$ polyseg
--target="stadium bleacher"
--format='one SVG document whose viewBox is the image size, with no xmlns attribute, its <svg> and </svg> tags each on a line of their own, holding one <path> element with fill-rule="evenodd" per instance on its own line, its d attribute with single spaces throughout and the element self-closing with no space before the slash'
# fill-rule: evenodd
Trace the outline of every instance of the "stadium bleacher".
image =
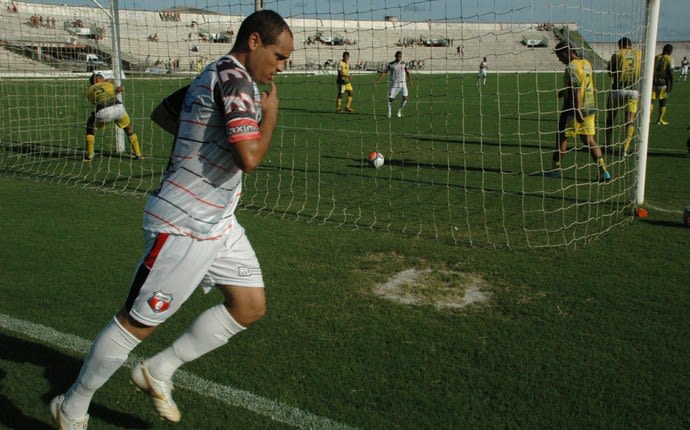
<svg viewBox="0 0 690 430">
<path fill-rule="evenodd" d="M 287 17 L 295 37 L 295 50 L 290 63 L 294 70 L 318 70 L 337 61 L 345 50 L 351 51 L 351 65 L 354 70 L 374 70 L 393 58 L 395 50 L 403 50 L 405 60 L 426 71 L 475 72 L 482 58 L 486 56 L 491 71 L 559 71 L 561 67 L 551 49 L 558 42 L 557 31 L 545 31 L 541 24 L 466 23 L 330 20 Z M 46 61 L 40 47 L 79 45 L 82 50 L 96 53 L 106 60 L 112 51 L 112 43 L 109 18 L 105 12 L 95 7 L 63 6 L 16 2 L 19 6 L 18 12 L 0 9 L 0 40 L 5 49 L 0 50 L 0 73 L 21 70 L 45 73 L 57 69 L 55 62 Z M 180 11 L 178 20 L 162 20 L 158 11 L 120 10 L 121 53 L 126 69 L 143 71 L 157 64 L 156 70 L 165 72 L 171 63 L 177 63 L 176 73 L 193 73 L 197 60 L 205 63 L 229 51 L 232 43 L 212 43 L 212 37 L 230 34 L 239 27 L 243 17 L 204 13 L 200 11 Z M 90 27 L 106 29 L 102 38 L 77 37 L 65 28 L 78 19 Z M 604 60 L 613 52 L 611 43 L 592 43 L 591 48 Z M 547 47 L 527 47 L 523 39 L 534 38 L 535 34 L 543 36 L 547 43 Z M 31 19 L 36 16 L 54 19 L 54 28 L 49 25 L 31 26 Z M 314 42 L 316 34 L 332 40 L 349 41 L 349 45 Z M 676 45 L 675 56 L 689 55 L 687 44 Z M 441 46 L 426 46 L 423 41 L 442 40 Z M 571 23 L 566 25 L 572 32 L 577 27 Z M 556 24 L 554 28 L 562 28 L 564 24 Z"/>
</svg>

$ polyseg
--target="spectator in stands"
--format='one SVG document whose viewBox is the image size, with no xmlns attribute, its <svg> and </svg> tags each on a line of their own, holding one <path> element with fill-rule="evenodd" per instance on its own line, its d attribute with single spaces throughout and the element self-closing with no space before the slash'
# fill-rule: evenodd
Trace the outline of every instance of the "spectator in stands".
<svg viewBox="0 0 690 430">
<path fill-rule="evenodd" d="M 687 80 L 688 70 L 690 65 L 690 61 L 684 56 L 682 62 L 681 60 L 680 75 L 681 79 L 685 82 Z"/>
<path fill-rule="evenodd" d="M 635 120 L 638 109 L 639 92 L 637 88 L 640 77 L 641 61 L 641 52 L 632 47 L 632 42 L 627 36 L 618 40 L 618 49 L 612 56 L 609 63 L 609 72 L 612 82 L 612 87 L 607 100 L 607 110 L 605 135 L 607 148 L 611 148 L 614 122 L 619 110 L 624 107 L 625 111 L 626 137 L 623 146 L 623 154 L 627 155 L 634 136 L 635 126 Z"/>
<path fill-rule="evenodd" d="M 87 97 L 90 102 L 94 104 L 95 109 L 87 120 L 85 141 L 86 151 L 83 161 L 90 162 L 94 159 L 95 151 L 95 129 L 102 128 L 108 123 L 113 122 L 120 128 L 125 130 L 133 152 L 136 159 L 143 159 L 137 135 L 134 133 L 131 120 L 123 104 L 118 100 L 116 95 L 125 89 L 121 86 L 115 86 L 111 80 L 107 80 L 99 73 L 93 73 L 89 79 L 90 86 L 87 89 Z"/>
<path fill-rule="evenodd" d="M 670 44 L 665 44 L 661 53 L 655 57 L 654 66 L 653 88 L 652 95 L 652 101 L 658 99 L 659 111 L 656 123 L 660 125 L 666 125 L 670 124 L 664 119 L 667 109 L 667 98 L 672 90 L 673 84 L 673 73 L 674 67 L 671 55 L 674 47 Z M 651 108 L 653 111 L 653 102 Z"/>
<path fill-rule="evenodd" d="M 600 181 L 611 181 L 611 176 L 607 169 L 602 152 L 595 139 L 596 132 L 595 115 L 596 107 L 594 78 L 591 63 L 587 60 L 580 57 L 577 48 L 571 45 L 566 41 L 560 41 L 555 48 L 555 52 L 559 60 L 566 65 L 564 76 L 564 87 L 558 93 L 559 98 L 563 98 L 563 104 L 558 123 L 557 147 L 553 154 L 553 162 L 552 169 L 544 173 L 548 177 L 560 177 L 561 163 L 568 149 L 568 138 L 579 136 L 582 143 L 588 146 L 592 158 L 598 166 L 600 173 Z"/>
<path fill-rule="evenodd" d="M 345 111 L 348 112 L 355 112 L 352 107 L 353 93 L 353 88 L 351 80 L 351 75 L 349 69 L 349 64 L 350 52 L 344 51 L 341 59 L 338 63 L 337 68 L 337 81 L 336 79 L 337 87 L 336 112 L 342 112 L 342 98 L 346 93 L 347 97 Z"/>
<path fill-rule="evenodd" d="M 476 82 L 476 85 L 480 85 L 479 84 L 481 80 L 482 86 L 485 86 L 488 72 L 488 65 L 487 58 L 483 56 L 483 60 L 480 62 L 479 67 L 479 71 Z"/>
<path fill-rule="evenodd" d="M 392 104 L 397 95 L 401 94 L 401 100 L 400 105 L 397 111 L 397 117 L 401 118 L 403 115 L 403 110 L 408 100 L 408 83 L 412 86 L 412 78 L 406 64 L 402 59 L 402 51 L 396 51 L 394 60 L 388 63 L 386 67 L 380 74 L 378 78 L 375 82 L 376 86 L 384 76 L 388 75 L 387 118 L 391 118 L 392 114 Z"/>
</svg>

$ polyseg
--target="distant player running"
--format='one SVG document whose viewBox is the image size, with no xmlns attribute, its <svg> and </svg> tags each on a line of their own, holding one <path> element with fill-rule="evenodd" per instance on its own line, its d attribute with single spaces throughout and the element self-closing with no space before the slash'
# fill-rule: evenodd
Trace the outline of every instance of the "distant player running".
<svg viewBox="0 0 690 430">
<path fill-rule="evenodd" d="M 635 127 L 634 123 L 637 115 L 639 94 L 637 87 L 640 77 L 641 51 L 632 48 L 632 43 L 629 38 L 623 37 L 618 42 L 619 49 L 612 55 L 609 65 L 609 74 L 612 80 L 612 87 L 607 102 L 606 133 L 606 145 L 609 149 L 612 144 L 613 123 L 619 110 L 625 106 L 626 115 L 625 119 L 626 129 L 626 135 L 623 146 L 623 154 L 627 155 L 634 135 Z"/>
<path fill-rule="evenodd" d="M 564 100 L 558 123 L 558 136 L 557 147 L 553 155 L 553 165 L 550 171 L 545 172 L 545 176 L 560 177 L 561 162 L 567 151 L 568 145 L 568 138 L 578 136 L 589 148 L 592 159 L 597 163 L 600 174 L 600 181 L 611 181 L 611 176 L 606 167 L 602 152 L 595 139 L 596 134 L 594 81 L 591 63 L 587 60 L 580 57 L 577 49 L 565 41 L 561 41 L 555 48 L 555 52 L 559 60 L 566 65 L 564 76 L 564 88 L 557 94 Z"/>
<path fill-rule="evenodd" d="M 658 117 L 656 123 L 660 125 L 666 125 L 670 124 L 664 119 L 667 109 L 667 98 L 672 90 L 673 84 L 673 73 L 674 67 L 671 55 L 673 51 L 673 47 L 670 43 L 663 46 L 662 54 L 655 56 L 654 67 L 653 87 L 652 96 L 652 100 L 658 99 L 659 109 Z M 651 108 L 653 110 L 653 102 Z"/>
<path fill-rule="evenodd" d="M 89 101 L 95 105 L 95 109 L 87 120 L 85 141 L 86 151 L 83 161 L 90 162 L 94 159 L 95 153 L 95 128 L 103 128 L 108 122 L 114 122 L 119 128 L 124 129 L 128 137 L 134 156 L 138 159 L 143 159 L 137 135 L 134 133 L 132 124 L 129 116 L 124 106 L 115 96 L 123 91 L 123 86 L 115 86 L 111 80 L 106 80 L 100 73 L 93 73 L 89 80 L 90 85 L 87 90 L 87 97 Z"/>
<path fill-rule="evenodd" d="M 401 93 L 401 101 L 397 113 L 398 118 L 403 117 L 403 109 L 407 103 L 408 99 L 408 92 L 407 81 L 412 85 L 412 79 L 406 63 L 402 61 L 402 52 L 398 50 L 395 54 L 395 59 L 387 64 L 386 68 L 382 71 L 375 83 L 377 85 L 385 75 L 389 75 L 387 111 L 387 117 L 391 119 L 392 113 L 392 104 L 397 95 Z"/>
</svg>

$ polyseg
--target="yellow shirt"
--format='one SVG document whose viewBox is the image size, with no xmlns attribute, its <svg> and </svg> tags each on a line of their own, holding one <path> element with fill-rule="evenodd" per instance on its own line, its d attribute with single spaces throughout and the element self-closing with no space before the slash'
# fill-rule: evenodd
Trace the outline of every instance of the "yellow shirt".
<svg viewBox="0 0 690 430">
<path fill-rule="evenodd" d="M 654 86 L 666 86 L 672 81 L 673 63 L 672 56 L 664 54 L 660 54 L 655 57 L 654 70 Z"/>
<path fill-rule="evenodd" d="M 584 116 L 590 115 L 595 113 L 595 105 L 594 82 L 592 67 L 590 61 L 579 58 L 571 60 L 566 69 L 564 77 L 564 84 L 566 91 L 564 106 L 564 110 L 574 107 L 574 97 L 576 90 L 579 94 L 580 104 L 579 108 L 581 109 Z"/>
<path fill-rule="evenodd" d="M 116 96 L 116 92 L 115 87 L 112 82 L 107 81 L 103 81 L 92 85 L 88 87 L 87 92 L 87 96 L 88 100 L 97 105 L 111 105 L 117 102 Z"/>
<path fill-rule="evenodd" d="M 612 89 L 628 89 L 633 88 L 640 78 L 640 74 L 641 54 L 639 50 L 629 48 L 620 49 L 612 56 L 609 68 L 613 82 Z"/>
<path fill-rule="evenodd" d="M 340 60 L 338 64 L 338 76 L 337 83 L 340 84 L 345 84 L 350 82 L 349 63 L 342 60 Z"/>
</svg>

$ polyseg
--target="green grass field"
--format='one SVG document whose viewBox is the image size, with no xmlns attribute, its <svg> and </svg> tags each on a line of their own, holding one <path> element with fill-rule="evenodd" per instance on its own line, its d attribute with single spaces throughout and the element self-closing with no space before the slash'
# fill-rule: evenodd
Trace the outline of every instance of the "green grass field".
<svg viewBox="0 0 690 430">
<path fill-rule="evenodd" d="M 527 175 L 549 160 L 557 105 L 552 92 L 557 78 L 540 77 L 536 92 L 533 74 L 524 92 L 519 77 L 493 79 L 479 98 L 473 80 L 452 78 L 445 84 L 421 75 L 403 123 L 372 116 L 385 114 L 384 88 L 360 83 L 355 116 L 333 114 L 330 78 L 305 81 L 287 75 L 280 79 L 282 128 L 263 169 L 247 179 L 245 204 L 239 214 L 262 263 L 270 307 L 266 318 L 221 349 L 184 367 L 174 395 L 184 415 L 176 429 L 248 428 L 475 429 L 513 428 L 684 429 L 690 427 L 690 341 L 687 247 L 690 230 L 681 224 L 681 210 L 690 203 L 686 149 L 690 84 L 678 83 L 669 105 L 669 127 L 651 126 L 646 205 L 651 216 L 632 221 L 628 199 L 617 196 L 634 177 L 603 187 L 586 180 L 592 167 L 571 169 L 561 183 Z M 179 84 L 132 80 L 128 85 L 134 119 L 150 144 L 144 166 L 106 157 L 88 169 L 79 160 L 86 106 L 79 95 L 67 101 L 77 107 L 60 121 L 46 117 L 51 140 L 23 125 L 26 110 L 2 110 L 4 128 L 0 196 L 0 290 L 0 429 L 51 429 L 48 401 L 73 382 L 90 341 L 121 305 L 142 245 L 140 223 L 145 191 L 156 185 L 170 139 L 144 120 L 157 97 Z M 173 427 L 157 419 L 148 400 L 128 383 L 128 369 L 122 369 L 94 396 L 90 429 L 160 429 Z M 577 220 L 586 210 L 593 219 L 565 230 L 545 229 L 541 236 L 594 234 L 597 239 L 577 247 L 533 248 L 500 246 L 502 234 L 523 244 L 533 216 L 572 201 L 582 203 L 555 216 Z M 178 336 L 200 311 L 220 301 L 218 293 L 199 294 L 134 352 L 138 357 L 154 354 Z M 498 246 L 462 246 L 432 229 L 447 231 L 448 214 L 458 208 L 480 245 L 488 235 Z M 382 298 L 379 287 L 414 269 L 422 275 Z M 363 166 L 364 155 L 373 148 L 388 154 L 388 166 L 377 171 Z M 621 207 L 606 211 L 623 222 L 598 218 L 598 191 Z M 440 304 L 459 304 L 474 287 L 487 299 L 465 307 L 445 307 Z M 2 80 L 3 109 L 12 104 L 11 83 Z M 506 234 L 480 227 L 486 219 L 491 227 L 498 212 Z M 50 94 L 77 82 L 46 83 L 42 95 Z M 36 142 L 35 150 L 19 149 L 16 142 Z M 624 176 L 632 169 L 622 161 L 614 167 Z M 580 163 L 588 154 L 572 152 Z M 314 90 L 311 99 L 299 91 Z"/>
</svg>

